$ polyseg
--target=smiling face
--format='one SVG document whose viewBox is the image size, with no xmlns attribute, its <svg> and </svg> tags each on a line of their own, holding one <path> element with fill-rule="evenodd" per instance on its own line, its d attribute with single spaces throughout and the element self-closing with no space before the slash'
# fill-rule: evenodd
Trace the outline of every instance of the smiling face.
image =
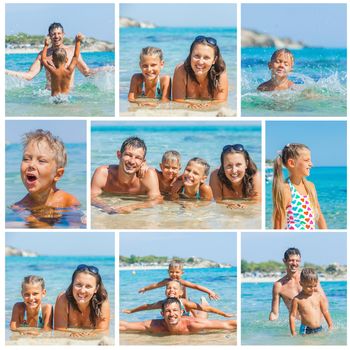
<svg viewBox="0 0 350 350">
<path fill-rule="evenodd" d="M 167 283 L 165 291 L 165 294 L 167 298 L 171 297 L 180 298 L 182 295 L 182 289 L 179 283 L 175 281 L 171 281 Z"/>
<path fill-rule="evenodd" d="M 22 292 L 21 292 L 26 308 L 36 309 L 37 308 L 41 305 L 42 298 L 46 295 L 46 290 L 41 287 L 40 283 L 24 283 L 22 287 Z"/>
<path fill-rule="evenodd" d="M 181 167 L 178 160 L 176 159 L 168 159 L 160 163 L 160 168 L 162 172 L 163 177 L 167 180 L 170 181 L 177 177 Z"/>
<path fill-rule="evenodd" d="M 62 28 L 55 28 L 51 30 L 49 34 L 53 48 L 57 48 L 63 45 L 64 35 Z"/>
<path fill-rule="evenodd" d="M 273 59 L 273 60 L 269 62 L 268 66 L 271 71 L 272 77 L 279 79 L 283 79 L 287 77 L 292 70 L 293 66 L 293 61 L 291 55 L 287 53 L 281 52 Z"/>
<path fill-rule="evenodd" d="M 215 53 L 215 49 L 212 47 L 208 45 L 200 44 L 200 43 L 195 45 L 192 51 L 191 56 L 191 67 L 195 75 L 199 77 L 200 76 L 206 76 L 208 73 L 213 64 L 215 64 L 216 58 Z"/>
<path fill-rule="evenodd" d="M 181 318 L 181 313 L 182 315 L 181 309 L 179 304 L 174 302 L 165 306 L 164 310 L 161 314 L 163 315 L 165 323 L 169 326 L 175 326 L 180 322 Z"/>
<path fill-rule="evenodd" d="M 138 171 L 140 170 L 141 166 L 145 160 L 144 158 L 145 152 L 143 148 L 135 148 L 131 146 L 127 146 L 122 154 L 119 150 L 117 153 L 118 158 L 120 162 L 119 165 L 125 173 L 130 175 L 134 174 Z"/>
<path fill-rule="evenodd" d="M 316 291 L 318 283 L 316 280 L 313 280 L 309 281 L 300 281 L 300 285 L 302 286 L 302 290 L 304 294 L 310 296 Z"/>
<path fill-rule="evenodd" d="M 303 148 L 299 153 L 299 157 L 295 160 L 294 165 L 295 163 L 294 168 L 297 173 L 298 174 L 302 176 L 308 176 L 310 175 L 310 171 L 312 167 L 311 154 L 310 150 Z"/>
<path fill-rule="evenodd" d="M 183 182 L 184 186 L 195 186 L 199 185 L 204 182 L 207 176 L 205 174 L 205 166 L 197 162 L 191 161 L 187 164 L 187 165 L 184 171 L 183 178 Z"/>
<path fill-rule="evenodd" d="M 73 296 L 77 304 L 88 304 L 96 292 L 98 288 L 96 277 L 86 272 L 79 272 L 75 277 L 72 290 Z"/>
<path fill-rule="evenodd" d="M 36 142 L 32 141 L 27 146 L 24 151 L 20 169 L 22 181 L 29 193 L 40 193 L 49 190 L 60 178 L 63 174 L 64 170 L 63 168 L 57 168 L 54 152 L 45 141 Z"/>
<path fill-rule="evenodd" d="M 247 165 L 244 155 L 242 152 L 238 152 L 240 153 L 229 153 L 225 154 L 223 160 L 223 164 L 225 175 L 229 181 L 233 184 L 240 184 L 242 181 L 246 173 Z"/>
<path fill-rule="evenodd" d="M 143 55 L 139 64 L 142 72 L 142 74 L 145 80 L 155 80 L 159 77 L 160 72 L 164 65 L 164 61 L 161 60 L 159 56 L 153 55 Z"/>
<path fill-rule="evenodd" d="M 283 259 L 283 261 L 286 267 L 288 273 L 289 272 L 293 273 L 298 272 L 301 261 L 301 257 L 298 255 L 289 255 L 287 259 Z"/>
<path fill-rule="evenodd" d="M 179 280 L 183 274 L 183 269 L 178 266 L 173 266 L 175 267 L 170 267 L 168 271 L 169 275 L 170 278 L 175 280 Z"/>
</svg>

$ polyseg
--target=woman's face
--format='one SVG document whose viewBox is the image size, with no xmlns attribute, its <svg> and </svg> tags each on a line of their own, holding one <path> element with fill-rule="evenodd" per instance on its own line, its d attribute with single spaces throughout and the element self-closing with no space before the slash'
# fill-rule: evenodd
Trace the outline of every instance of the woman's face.
<svg viewBox="0 0 350 350">
<path fill-rule="evenodd" d="M 224 155 L 224 160 L 223 164 L 224 170 L 226 176 L 232 184 L 237 184 L 241 183 L 246 172 L 247 167 L 247 163 L 246 161 L 243 153 L 228 153 Z"/>
<path fill-rule="evenodd" d="M 191 58 L 191 67 L 194 72 L 196 76 L 206 76 L 208 73 L 211 67 L 215 62 L 216 61 L 215 50 L 213 47 L 206 45 L 198 43 L 194 47 L 192 51 Z"/>
<path fill-rule="evenodd" d="M 89 303 L 93 296 L 96 292 L 98 288 L 97 283 L 96 277 L 88 273 L 84 272 L 81 272 L 76 275 L 74 280 L 73 283 L 73 296 L 78 305 L 81 304 L 85 304 Z"/>
</svg>

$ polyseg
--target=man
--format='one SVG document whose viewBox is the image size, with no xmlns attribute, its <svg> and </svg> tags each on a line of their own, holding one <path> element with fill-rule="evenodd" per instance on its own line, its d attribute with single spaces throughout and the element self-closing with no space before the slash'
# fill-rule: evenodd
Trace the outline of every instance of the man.
<svg viewBox="0 0 350 350">
<path fill-rule="evenodd" d="M 52 58 L 52 54 L 54 50 L 62 48 L 66 50 L 68 60 L 67 65 L 69 65 L 73 57 L 74 53 L 74 46 L 65 46 L 63 43 L 65 33 L 63 27 L 60 23 L 53 23 L 49 26 L 48 33 L 51 40 L 51 46 L 47 52 L 47 60 L 50 65 L 53 65 Z M 35 76 L 39 74 L 43 66 L 41 60 L 42 50 L 38 55 L 28 71 L 26 72 L 20 72 L 16 71 L 6 70 L 5 73 L 12 76 L 27 80 L 32 80 Z M 94 71 L 90 69 L 84 61 L 81 55 L 79 55 L 76 68 L 77 67 L 83 75 L 88 76 L 94 73 Z M 49 73 L 46 69 L 46 89 L 51 89 L 51 78 Z M 74 80 L 74 72 L 71 78 L 71 87 L 73 86 Z"/>
<path fill-rule="evenodd" d="M 135 322 L 120 321 L 120 326 L 119 328 L 121 332 L 126 331 L 136 331 L 157 334 L 169 334 L 169 335 L 198 333 L 203 330 L 221 329 L 232 330 L 236 330 L 237 326 L 237 322 L 234 320 L 211 320 L 200 318 L 195 318 L 186 316 L 182 316 L 181 306 L 180 301 L 176 298 L 171 297 L 166 299 L 162 305 L 162 313 L 163 319 L 158 319 Z"/>
<path fill-rule="evenodd" d="M 123 142 L 121 149 L 117 151 L 117 156 L 119 160 L 119 165 L 104 165 L 97 168 L 94 173 L 91 185 L 91 204 L 110 214 L 121 213 L 127 213 L 137 209 L 152 207 L 162 201 L 162 197 L 159 190 L 158 178 L 155 170 L 150 168 L 147 169 L 142 177 L 139 174 L 141 168 L 144 163 L 147 149 L 144 141 L 136 137 L 130 137 Z M 99 196 L 104 193 L 117 194 L 148 195 L 148 201 L 121 207 L 110 206 Z"/>
<path fill-rule="evenodd" d="M 291 310 L 291 305 L 293 298 L 301 292 L 302 288 L 300 284 L 300 271 L 299 269 L 301 261 L 301 255 L 300 251 L 296 248 L 290 248 L 285 251 L 283 261 L 286 267 L 286 275 L 274 283 L 272 294 L 272 302 L 271 311 L 269 316 L 269 320 L 272 321 L 277 320 L 279 316 L 279 309 L 280 299 L 281 297 L 286 306 L 289 311 Z M 322 288 L 318 281 L 317 290 L 319 292 L 327 299 Z"/>
</svg>

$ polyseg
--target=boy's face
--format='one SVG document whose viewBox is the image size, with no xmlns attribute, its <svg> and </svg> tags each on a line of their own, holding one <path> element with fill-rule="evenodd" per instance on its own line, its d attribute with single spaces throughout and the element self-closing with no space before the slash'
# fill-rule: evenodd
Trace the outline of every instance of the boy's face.
<svg viewBox="0 0 350 350">
<path fill-rule="evenodd" d="M 286 259 L 288 260 L 283 260 L 288 272 L 290 272 L 294 273 L 298 271 L 300 266 L 301 258 L 299 255 L 291 255 Z"/>
<path fill-rule="evenodd" d="M 182 291 L 180 286 L 179 283 L 175 282 L 168 282 L 168 285 L 167 283 L 165 293 L 168 299 L 170 297 L 180 298 L 182 294 Z"/>
<path fill-rule="evenodd" d="M 145 153 L 143 148 L 135 148 L 131 146 L 127 146 L 122 154 L 119 150 L 117 153 L 118 158 L 120 162 L 119 161 L 119 166 L 122 168 L 125 173 L 131 175 L 137 173 L 140 169 L 145 160 L 144 157 L 144 153 Z"/>
<path fill-rule="evenodd" d="M 179 280 L 183 274 L 183 270 L 179 267 L 172 267 L 168 269 L 169 276 L 170 278 L 175 280 Z"/>
<path fill-rule="evenodd" d="M 49 34 L 51 41 L 53 47 L 61 47 L 59 46 L 63 45 L 64 33 L 61 28 L 56 28 L 52 30 L 51 30 Z"/>
<path fill-rule="evenodd" d="M 300 285 L 302 286 L 302 290 L 305 295 L 311 296 L 315 291 L 317 287 L 317 281 L 303 281 L 305 282 L 300 281 Z"/>
<path fill-rule="evenodd" d="M 38 193 L 46 191 L 52 188 L 53 185 L 60 179 L 64 172 L 64 168 L 57 168 L 54 152 L 45 141 L 36 142 L 32 141 L 27 146 L 24 151 L 20 169 L 22 181 L 29 193 Z"/>
<path fill-rule="evenodd" d="M 172 180 L 177 177 L 178 174 L 181 168 L 181 167 L 177 159 L 168 159 L 161 163 L 160 164 L 160 168 L 162 172 L 163 177 L 167 180 Z"/>
<path fill-rule="evenodd" d="M 25 304 L 27 308 L 30 308 L 35 309 L 39 307 L 41 303 L 42 299 L 45 295 L 46 294 L 46 290 L 41 288 L 43 287 L 38 283 L 33 283 L 35 284 L 28 283 L 30 284 L 24 284 L 22 288 L 22 292 L 21 293 Z"/>
<path fill-rule="evenodd" d="M 268 65 L 270 70 L 273 77 L 281 79 L 282 78 L 287 78 L 293 67 L 293 62 L 291 56 L 288 54 L 281 52 L 273 59 L 275 60 L 270 61 Z"/>
<path fill-rule="evenodd" d="M 153 55 L 143 55 L 141 60 L 139 64 L 143 75 L 146 80 L 153 80 L 157 79 L 160 73 L 160 72 L 164 65 L 164 61 L 161 60 L 159 56 Z"/>
<path fill-rule="evenodd" d="M 190 161 L 187 165 L 184 171 L 183 178 L 184 187 L 185 186 L 195 186 L 204 182 L 207 177 L 205 174 L 205 167 L 201 164 L 196 162 Z"/>
</svg>

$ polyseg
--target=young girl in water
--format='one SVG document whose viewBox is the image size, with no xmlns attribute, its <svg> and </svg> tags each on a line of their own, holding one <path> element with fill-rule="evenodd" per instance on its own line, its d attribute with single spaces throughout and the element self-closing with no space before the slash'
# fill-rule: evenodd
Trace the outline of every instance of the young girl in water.
<svg viewBox="0 0 350 350">
<path fill-rule="evenodd" d="M 169 75 L 160 76 L 160 72 L 164 66 L 163 54 L 161 49 L 154 47 L 146 47 L 141 50 L 139 65 L 142 73 L 137 73 L 132 76 L 128 98 L 129 102 L 136 103 L 141 106 L 155 106 L 158 104 L 154 102 L 143 102 L 136 100 L 139 98 L 146 98 L 157 99 L 163 102 L 167 102 L 170 100 L 171 92 L 171 80 Z"/>
<path fill-rule="evenodd" d="M 327 225 L 322 213 L 318 202 L 316 190 L 314 184 L 306 180 L 306 177 L 310 175 L 310 170 L 312 166 L 310 149 L 305 144 L 287 144 L 283 149 L 281 154 L 274 160 L 273 197 L 273 225 L 274 229 L 303 230 L 314 230 L 317 223 L 318 229 L 327 229 Z M 284 181 L 283 179 L 282 164 L 288 169 L 289 177 Z"/>
<path fill-rule="evenodd" d="M 22 334 L 29 334 L 36 335 L 40 333 L 35 330 L 23 330 L 23 327 L 41 328 L 45 331 L 48 331 L 52 329 L 52 322 L 53 316 L 52 309 L 52 305 L 48 304 L 42 304 L 42 298 L 46 295 L 45 284 L 43 278 L 35 275 L 31 275 L 24 277 L 21 288 L 21 293 L 24 301 L 16 303 L 13 307 L 10 327 L 11 331 L 19 332 Z"/>
</svg>

